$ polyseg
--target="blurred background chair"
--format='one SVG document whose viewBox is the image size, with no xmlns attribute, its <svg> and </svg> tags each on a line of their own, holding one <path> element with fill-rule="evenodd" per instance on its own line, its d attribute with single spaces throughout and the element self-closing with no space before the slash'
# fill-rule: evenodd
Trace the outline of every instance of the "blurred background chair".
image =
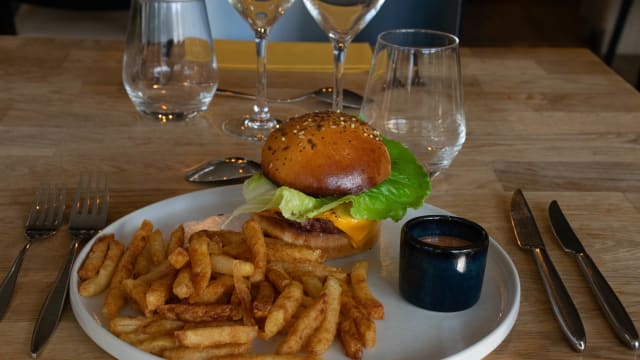
<svg viewBox="0 0 640 360">
<path fill-rule="evenodd" d="M 5 34 L 15 34 L 23 36 L 69 37 L 123 38 L 126 31 L 128 10 L 131 0 L 2 0 L 0 7 L 0 33 Z"/>
</svg>

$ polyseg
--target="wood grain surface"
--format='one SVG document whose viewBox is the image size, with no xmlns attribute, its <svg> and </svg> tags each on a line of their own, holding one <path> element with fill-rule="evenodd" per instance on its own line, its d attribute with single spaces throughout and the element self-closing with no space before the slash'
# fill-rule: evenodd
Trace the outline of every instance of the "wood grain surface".
<svg viewBox="0 0 640 360">
<path fill-rule="evenodd" d="M 617 339 L 602 314 L 574 259 L 560 250 L 546 219 L 546 206 L 556 198 L 580 238 L 625 305 L 637 328 L 640 323 L 640 94 L 586 49 L 562 48 L 465 48 L 461 52 L 468 134 L 466 143 L 450 168 L 434 180 L 429 203 L 480 223 L 506 251 L 518 269 L 522 287 L 519 318 L 510 334 L 488 359 L 637 359 L 640 354 L 624 347 Z M 109 220 L 113 221 L 141 207 L 172 196 L 207 187 L 183 181 L 184 172 L 207 160 L 232 155 L 259 159 L 260 143 L 246 142 L 221 133 L 221 121 L 249 112 L 251 102 L 217 96 L 202 117 L 187 123 L 161 125 L 138 117 L 121 83 L 122 43 L 110 41 L 0 37 L 0 268 L 4 275 L 22 245 L 25 218 L 36 189 L 43 182 L 61 183 L 72 189 L 82 171 L 97 171 L 109 174 L 112 204 Z M 34 244 L 25 259 L 11 307 L 0 325 L 0 359 L 27 359 L 32 329 L 40 306 L 67 250 L 68 234 L 63 228 L 55 237 Z M 522 188 L 536 217 L 549 252 L 581 314 L 587 334 L 587 349 L 582 355 L 571 351 L 552 313 L 532 255 L 517 248 L 507 209 L 513 189 Z M 41 355 L 41 359 L 110 359 L 79 327 L 68 305 L 58 328 Z M 286 97 L 331 83 L 331 73 L 269 72 L 269 95 Z M 253 92 L 256 76 L 250 71 L 221 71 L 220 87 Z M 301 103 L 272 106 L 272 112 L 282 118 L 328 106 L 311 99 Z M 367 73 L 349 73 L 346 79 L 346 87 L 363 93 Z"/>
</svg>

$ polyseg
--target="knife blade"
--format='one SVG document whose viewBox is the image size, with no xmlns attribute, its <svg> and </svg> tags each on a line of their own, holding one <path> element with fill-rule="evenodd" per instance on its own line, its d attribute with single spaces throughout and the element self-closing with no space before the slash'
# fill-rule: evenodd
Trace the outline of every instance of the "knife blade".
<svg viewBox="0 0 640 360">
<path fill-rule="evenodd" d="M 548 213 L 554 234 L 561 246 L 566 252 L 574 254 L 579 265 L 593 292 L 598 303 L 617 336 L 628 347 L 636 351 L 640 346 L 640 342 L 638 334 L 632 321 L 621 302 L 596 265 L 586 251 L 564 215 L 557 201 L 554 200 L 549 204 Z"/>
<path fill-rule="evenodd" d="M 563 333 L 575 351 L 582 352 L 586 346 L 586 334 L 580 316 L 568 292 L 548 254 L 532 213 L 521 190 L 517 189 L 512 196 L 511 205 L 511 215 L 512 223 L 518 244 L 521 248 L 531 250 L 533 253 L 555 316 L 559 323 Z"/>
</svg>

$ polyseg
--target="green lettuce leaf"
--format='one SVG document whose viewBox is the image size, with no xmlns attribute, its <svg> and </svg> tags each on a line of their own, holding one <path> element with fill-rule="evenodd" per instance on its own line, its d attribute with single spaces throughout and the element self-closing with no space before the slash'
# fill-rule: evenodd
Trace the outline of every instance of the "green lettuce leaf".
<svg viewBox="0 0 640 360">
<path fill-rule="evenodd" d="M 332 197 L 314 198 L 294 189 L 284 186 L 278 187 L 262 174 L 257 174 L 248 179 L 243 186 L 243 195 L 246 202 L 233 212 L 232 217 L 244 213 L 256 212 L 268 209 L 279 208 L 285 218 L 298 221 L 313 217 L 347 202 L 351 202 L 351 216 L 358 219 L 371 220 L 380 220 L 388 218 L 398 221 L 404 217 L 408 208 L 419 208 L 431 190 L 429 176 L 410 151 L 398 142 L 388 139 L 383 139 L 391 159 L 391 174 L 386 180 L 364 193 L 336 198 Z"/>
</svg>

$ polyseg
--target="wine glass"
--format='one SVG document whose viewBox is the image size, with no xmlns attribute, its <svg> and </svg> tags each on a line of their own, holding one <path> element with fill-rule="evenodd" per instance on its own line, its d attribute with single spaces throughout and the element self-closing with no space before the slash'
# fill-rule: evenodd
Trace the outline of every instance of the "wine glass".
<svg viewBox="0 0 640 360">
<path fill-rule="evenodd" d="M 342 111 L 343 107 L 343 83 L 344 63 L 347 47 L 353 39 L 368 23 L 372 19 L 384 2 L 386 0 L 303 0 L 307 9 L 316 22 L 328 36 L 333 46 L 334 68 L 334 75 L 333 86 L 334 88 L 332 109 L 335 111 Z"/>
<path fill-rule="evenodd" d="M 204 0 L 133 0 L 132 2 L 123 59 L 122 78 L 125 89 L 133 104 L 141 114 L 164 123 L 188 119 L 207 109 L 217 88 L 217 65 L 209 23 Z"/>
<path fill-rule="evenodd" d="M 266 68 L 267 64 L 266 51 L 266 44 L 270 29 L 275 23 L 289 8 L 295 0 L 227 0 L 248 23 L 254 31 L 256 44 L 257 62 L 256 100 L 251 114 L 240 118 L 230 119 L 223 123 L 223 129 L 228 133 L 249 140 L 264 140 L 273 129 L 277 128 L 279 120 L 273 118 L 269 110 L 267 99 L 267 77 Z"/>
<path fill-rule="evenodd" d="M 380 34 L 377 41 L 360 114 L 368 122 L 375 126 L 385 136 L 403 143 L 421 160 L 427 172 L 433 177 L 448 167 L 463 145 L 466 135 L 466 129 L 461 79 L 458 38 L 447 33 L 425 30 L 411 29 L 413 30 L 391 30 Z"/>
</svg>

